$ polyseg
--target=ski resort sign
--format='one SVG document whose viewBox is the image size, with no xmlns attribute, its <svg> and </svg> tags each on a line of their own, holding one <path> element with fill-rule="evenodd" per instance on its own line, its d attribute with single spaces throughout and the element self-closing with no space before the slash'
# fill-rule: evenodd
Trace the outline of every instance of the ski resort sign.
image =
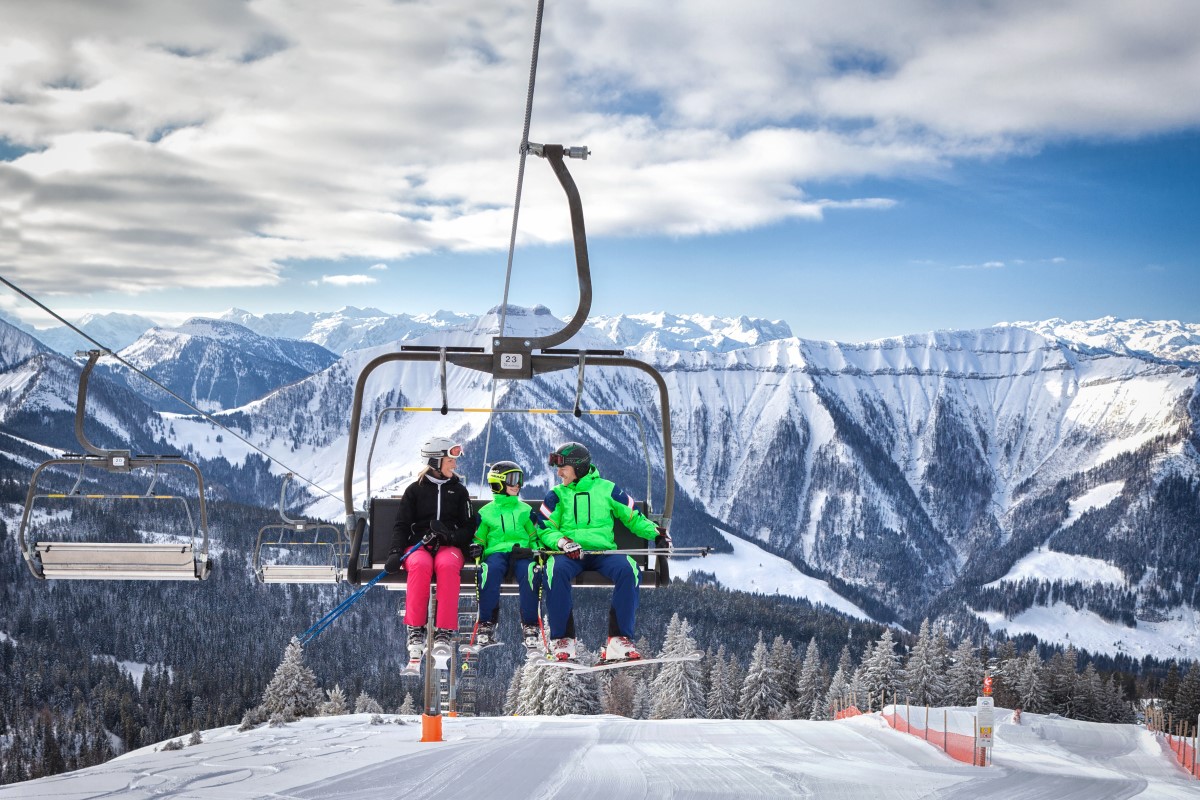
<svg viewBox="0 0 1200 800">
<path fill-rule="evenodd" d="M 976 713 L 977 735 L 977 746 L 986 749 L 991 749 L 993 745 L 994 717 L 994 699 L 989 696 L 977 697 Z"/>
</svg>

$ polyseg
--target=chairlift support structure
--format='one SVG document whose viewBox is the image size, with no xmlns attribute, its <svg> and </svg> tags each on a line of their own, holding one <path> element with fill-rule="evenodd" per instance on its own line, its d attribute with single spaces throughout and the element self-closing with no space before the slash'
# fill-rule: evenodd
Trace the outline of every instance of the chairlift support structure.
<svg viewBox="0 0 1200 800">
<path fill-rule="evenodd" d="M 88 359 L 80 374 L 75 419 L 75 434 L 84 454 L 66 453 L 41 464 L 33 471 L 18 532 L 18 544 L 31 573 L 38 579 L 153 580 L 204 580 L 213 568 L 208 555 L 209 536 L 203 476 L 196 464 L 178 455 L 134 455 L 131 451 L 98 448 L 88 439 L 84 430 L 87 393 L 91 372 L 104 351 L 92 350 L 86 353 Z M 107 542 L 81 541 L 39 542 L 30 537 L 29 528 L 33 510 L 39 500 L 75 499 L 81 502 L 145 500 L 182 503 L 188 522 L 188 543 Z M 82 487 L 89 467 L 101 474 L 130 474 L 137 470 L 152 469 L 154 476 L 143 494 L 84 493 Z M 194 522 L 187 499 L 178 495 L 154 493 L 163 467 L 188 469 L 196 479 L 198 503 L 198 527 Z M 57 467 L 70 467 L 79 470 L 73 489 L 66 493 L 38 492 L 38 480 L 43 471 Z"/>
</svg>

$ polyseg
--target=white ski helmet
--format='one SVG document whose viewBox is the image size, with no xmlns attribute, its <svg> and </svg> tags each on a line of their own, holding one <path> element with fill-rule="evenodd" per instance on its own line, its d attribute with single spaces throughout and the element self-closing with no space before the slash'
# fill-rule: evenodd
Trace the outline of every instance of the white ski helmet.
<svg viewBox="0 0 1200 800">
<path fill-rule="evenodd" d="M 463 453 L 463 446 L 446 437 L 431 437 L 421 446 L 421 457 L 426 459 L 429 466 L 434 469 L 439 469 L 443 458 L 460 458 Z"/>
</svg>

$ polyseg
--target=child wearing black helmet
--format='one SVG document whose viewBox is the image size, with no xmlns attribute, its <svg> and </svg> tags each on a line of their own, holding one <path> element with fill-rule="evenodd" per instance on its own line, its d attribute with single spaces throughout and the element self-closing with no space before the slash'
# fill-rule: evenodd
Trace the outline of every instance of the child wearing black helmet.
<svg viewBox="0 0 1200 800">
<path fill-rule="evenodd" d="M 532 656 L 541 655 L 537 590 L 540 573 L 535 572 L 532 557 L 514 558 L 513 548 L 531 549 L 536 543 L 536 531 L 531 508 L 518 496 L 524 481 L 524 470 L 513 461 L 501 461 L 492 465 L 487 475 L 487 482 L 493 493 L 493 500 L 479 510 L 479 524 L 469 553 L 481 566 L 479 581 L 479 614 L 473 645 L 475 649 L 497 643 L 495 631 L 498 617 L 501 584 L 510 567 L 519 585 L 519 599 L 524 645 Z"/>
</svg>

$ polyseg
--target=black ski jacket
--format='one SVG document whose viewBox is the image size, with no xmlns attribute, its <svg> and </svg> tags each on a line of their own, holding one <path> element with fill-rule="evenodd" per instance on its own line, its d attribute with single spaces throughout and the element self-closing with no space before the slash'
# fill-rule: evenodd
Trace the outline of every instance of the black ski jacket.
<svg viewBox="0 0 1200 800">
<path fill-rule="evenodd" d="M 429 479 L 428 475 L 422 475 L 419 479 L 408 486 L 401 497 L 394 527 L 391 548 L 404 550 L 419 542 L 430 530 L 430 522 L 435 519 L 441 521 L 451 532 L 449 544 L 464 550 L 472 543 L 475 531 L 479 524 L 479 516 L 473 513 L 468 490 L 455 474 L 442 484 Z"/>
</svg>

